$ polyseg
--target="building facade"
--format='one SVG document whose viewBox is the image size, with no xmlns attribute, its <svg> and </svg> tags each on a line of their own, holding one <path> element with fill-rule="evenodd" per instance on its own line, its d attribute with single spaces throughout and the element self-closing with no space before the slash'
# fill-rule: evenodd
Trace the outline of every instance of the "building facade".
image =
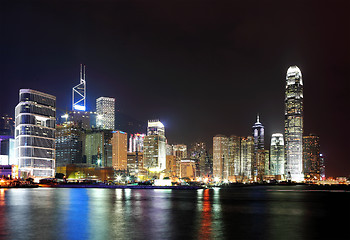
<svg viewBox="0 0 350 240">
<path fill-rule="evenodd" d="M 96 101 L 96 113 L 97 115 L 96 120 L 96 124 L 97 128 L 110 130 L 114 130 L 115 128 L 115 98 L 105 97 L 99 97 Z"/>
<path fill-rule="evenodd" d="M 285 98 L 285 151 L 286 167 L 285 172 L 288 180 L 299 182 L 304 181 L 302 154 L 303 149 L 302 147 L 303 125 L 303 86 L 302 75 L 300 69 L 296 66 L 292 66 L 288 68 L 286 77 Z"/>
<path fill-rule="evenodd" d="M 15 109 L 15 135 L 16 145 L 17 163 L 22 177 L 39 177 L 37 178 L 51 177 L 55 177 L 55 136 L 56 114 L 56 97 L 45 93 L 30 89 L 21 89 L 19 93 L 19 102 Z"/>
</svg>

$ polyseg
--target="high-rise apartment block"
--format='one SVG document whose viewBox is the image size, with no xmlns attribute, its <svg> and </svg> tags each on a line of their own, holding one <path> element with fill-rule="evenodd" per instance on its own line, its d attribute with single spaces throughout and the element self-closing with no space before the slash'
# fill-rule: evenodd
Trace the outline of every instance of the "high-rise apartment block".
<svg viewBox="0 0 350 240">
<path fill-rule="evenodd" d="M 148 171 L 153 172 L 160 172 L 166 168 L 166 146 L 165 129 L 163 124 L 158 120 L 148 120 L 147 135 L 144 139 L 144 166 Z"/>
<path fill-rule="evenodd" d="M 303 123 L 303 86 L 302 75 L 300 69 L 296 66 L 292 66 L 288 68 L 286 77 L 285 100 L 285 147 L 286 167 L 285 172 L 288 180 L 299 182 L 304 180 L 303 167 L 302 155 L 303 147 L 302 149 Z"/>
<path fill-rule="evenodd" d="M 310 179 L 319 180 L 320 178 L 321 170 L 321 166 L 320 149 L 319 136 L 313 135 L 315 134 L 311 134 L 307 136 L 303 136 L 303 156 L 304 170 L 305 178 Z"/>
<path fill-rule="evenodd" d="M 16 143 L 17 161 L 22 177 L 28 177 L 28 176 L 41 178 L 46 177 L 55 177 L 55 136 L 56 114 L 56 97 L 45 93 L 30 89 L 21 89 L 19 93 L 19 102 L 15 109 L 15 135 Z"/>
</svg>

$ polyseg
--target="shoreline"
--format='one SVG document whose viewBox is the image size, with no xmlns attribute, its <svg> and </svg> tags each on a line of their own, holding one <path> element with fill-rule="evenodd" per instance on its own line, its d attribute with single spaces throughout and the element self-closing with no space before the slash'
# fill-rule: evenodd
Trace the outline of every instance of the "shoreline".
<svg viewBox="0 0 350 240">
<path fill-rule="evenodd" d="M 318 189 L 325 190 L 350 190 L 350 185 L 340 184 L 327 185 L 307 184 L 303 184 L 294 183 L 290 184 L 234 184 L 218 186 L 163 186 L 141 185 L 116 185 L 94 184 L 37 184 L 33 185 L 13 186 L 0 186 L 0 189 L 23 188 L 93 188 L 116 189 L 159 189 L 182 190 L 188 190 L 209 189 L 216 188 L 228 190 L 231 189 L 241 189 L 267 187 L 272 187 L 270 188 L 279 187 L 284 187 L 287 189 L 290 187 L 295 187 L 302 186 L 311 190 L 320 190 Z"/>
</svg>

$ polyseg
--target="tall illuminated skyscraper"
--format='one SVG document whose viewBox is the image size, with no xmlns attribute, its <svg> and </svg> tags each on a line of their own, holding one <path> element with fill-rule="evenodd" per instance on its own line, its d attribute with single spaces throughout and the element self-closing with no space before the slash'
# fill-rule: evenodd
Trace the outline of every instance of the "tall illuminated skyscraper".
<svg viewBox="0 0 350 240">
<path fill-rule="evenodd" d="M 97 113 L 96 126 L 99 128 L 103 129 L 114 130 L 115 126 L 115 98 L 105 97 L 99 97 L 96 101 L 96 115 Z"/>
<path fill-rule="evenodd" d="M 284 157 L 284 145 L 283 134 L 279 133 L 276 133 L 272 134 L 270 150 L 270 174 L 273 175 L 284 175 L 285 173 L 285 168 L 284 170 L 285 164 Z"/>
<path fill-rule="evenodd" d="M 16 143 L 17 161 L 22 177 L 37 177 L 41 178 L 46 177 L 55 177 L 55 136 L 56 114 L 56 97 L 45 93 L 30 89 L 21 89 L 19 95 L 19 102 L 15 109 L 15 137 Z"/>
<path fill-rule="evenodd" d="M 304 180 L 302 154 L 303 118 L 303 86 L 302 75 L 300 69 L 296 66 L 292 66 L 288 68 L 286 77 L 285 98 L 285 147 L 286 167 L 285 172 L 288 180 L 289 178 L 293 181 L 299 182 Z"/>
<path fill-rule="evenodd" d="M 259 117 L 259 115 L 257 115 L 257 120 L 255 124 L 254 124 L 252 128 L 253 132 L 254 142 L 254 150 L 257 151 L 259 149 L 264 149 L 264 127 L 261 122 L 260 124 Z"/>
<path fill-rule="evenodd" d="M 165 129 L 163 124 L 158 120 L 149 120 L 148 122 L 147 135 L 144 139 L 144 148 L 143 146 L 144 154 L 144 166 L 148 171 L 153 172 L 159 172 L 166 169 L 166 146 Z"/>
<path fill-rule="evenodd" d="M 252 128 L 253 132 L 254 144 L 254 155 L 252 163 L 252 170 L 254 177 L 261 176 L 263 175 L 264 169 L 264 148 L 264 127 L 261 122 L 260 124 L 259 118 L 259 114 L 258 113 L 256 123 L 254 124 Z"/>
<path fill-rule="evenodd" d="M 82 64 L 80 66 L 80 83 L 74 87 L 72 89 L 72 110 L 85 111 L 86 111 L 86 86 L 85 75 L 86 77 L 85 70 L 86 66 Z"/>
</svg>

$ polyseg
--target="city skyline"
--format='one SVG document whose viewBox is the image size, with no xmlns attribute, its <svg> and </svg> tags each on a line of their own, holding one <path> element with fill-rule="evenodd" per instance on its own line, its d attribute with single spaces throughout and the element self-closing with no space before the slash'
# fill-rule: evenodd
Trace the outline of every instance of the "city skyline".
<svg viewBox="0 0 350 240">
<path fill-rule="evenodd" d="M 173 143 L 189 144 L 199 139 L 210 145 L 212 137 L 218 134 L 247 136 L 258 112 L 265 126 L 265 142 L 268 143 L 272 133 L 283 132 L 285 72 L 290 65 L 298 65 L 303 74 L 304 86 L 304 134 L 314 133 L 320 136 L 321 153 L 325 156 L 327 169 L 325 174 L 336 176 L 349 174 L 350 165 L 346 148 L 349 142 L 341 126 L 345 119 L 348 84 L 346 71 L 349 64 L 348 50 L 349 34 L 343 29 L 349 29 L 348 16 L 343 9 L 347 9 L 348 3 L 339 1 L 336 5 L 317 2 L 317 8 L 297 1 L 300 18 L 290 21 L 288 15 L 291 9 L 283 9 L 283 4 L 274 2 L 271 10 L 259 4 L 248 11 L 248 4 L 229 3 L 225 8 L 218 3 L 213 6 L 202 4 L 195 14 L 195 20 L 191 16 L 197 4 L 183 2 L 187 10 L 169 3 L 156 4 L 151 0 L 149 5 L 126 3 L 93 4 L 88 2 L 83 7 L 78 3 L 73 4 L 69 10 L 58 3 L 51 5 L 34 5 L 28 8 L 29 3 L 1 3 L 1 13 L 10 24 L 4 30 L 4 38 L 0 40 L 6 48 L 1 58 L 1 81 L 6 92 L 1 96 L 0 113 L 14 115 L 14 108 L 18 100 L 18 91 L 22 88 L 29 88 L 57 96 L 57 108 L 71 110 L 71 88 L 79 82 L 79 63 L 86 64 L 87 111 L 92 110 L 98 96 L 108 96 L 116 98 L 116 110 L 144 122 L 150 119 L 159 118 L 167 130 L 167 138 Z M 322 18 L 332 11 L 338 13 L 327 19 Z M 86 16 L 91 25 L 77 19 Z M 280 19 L 281 24 L 273 23 L 275 18 Z M 73 27 L 61 28 L 71 22 Z M 117 14 L 107 8 L 118 9 Z M 65 15 L 65 19 L 60 18 L 59 13 Z M 261 33 L 264 38 L 256 40 Z M 32 37 L 24 40 L 23 35 Z M 293 30 L 296 36 L 288 33 Z M 260 26 L 257 20 L 263 20 Z M 174 15 L 173 11 L 182 13 Z"/>
</svg>

